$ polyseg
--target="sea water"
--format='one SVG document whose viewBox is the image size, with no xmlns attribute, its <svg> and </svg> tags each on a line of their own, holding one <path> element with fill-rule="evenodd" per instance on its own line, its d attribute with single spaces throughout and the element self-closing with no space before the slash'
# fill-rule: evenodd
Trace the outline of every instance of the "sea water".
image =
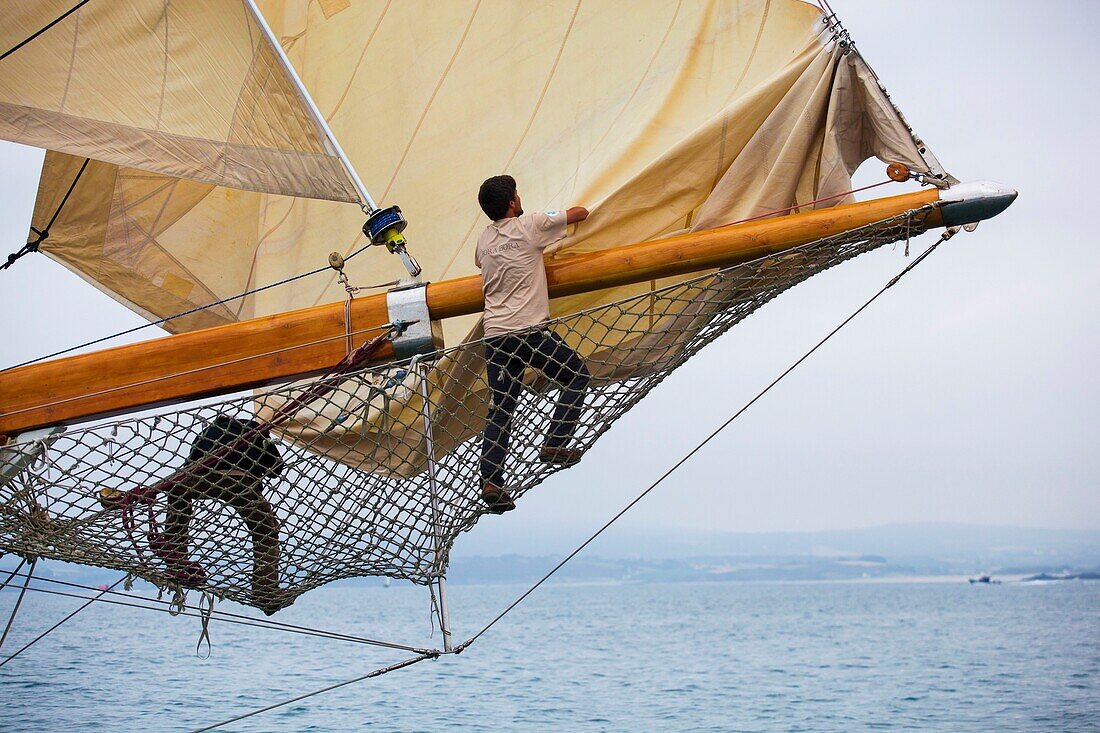
<svg viewBox="0 0 1100 733">
<path fill-rule="evenodd" d="M 1020 583 L 980 586 L 959 582 L 550 585 L 541 588 L 464 652 L 328 692 L 225 727 L 233 731 L 1053 731 L 1100 731 L 1100 582 Z M 193 729 L 351 678 L 411 656 L 405 652 L 212 622 L 210 658 L 197 658 L 198 620 L 96 604 L 0 669 L 0 731 L 180 731 Z M 325 588 L 304 596 L 275 620 L 418 645 L 441 646 L 439 630 L 432 635 L 427 590 L 397 586 Z M 524 590 L 521 586 L 450 586 L 452 624 L 459 641 L 473 634 Z M 13 652 L 79 604 L 71 599 L 29 593 L 3 652 Z M 16 593 L 4 592 L 0 602 L 6 620 Z"/>
</svg>

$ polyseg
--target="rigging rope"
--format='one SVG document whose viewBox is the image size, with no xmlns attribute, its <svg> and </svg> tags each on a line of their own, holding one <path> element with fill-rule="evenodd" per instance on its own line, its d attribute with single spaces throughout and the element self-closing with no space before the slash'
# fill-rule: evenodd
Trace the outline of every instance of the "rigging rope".
<svg viewBox="0 0 1100 733">
<path fill-rule="evenodd" d="M 761 214 L 727 223 L 719 226 L 725 227 L 759 220 L 782 214 L 790 213 L 797 209 L 811 207 L 817 204 L 838 199 L 857 193 L 862 192 L 895 182 L 894 180 L 889 178 L 880 182 L 842 192 L 810 201 L 771 211 Z"/>
<path fill-rule="evenodd" d="M 13 265 L 20 258 L 32 252 L 38 252 L 41 243 L 48 238 L 50 229 L 56 221 L 87 167 L 90 159 L 86 157 L 83 163 L 47 225 L 40 230 L 32 226 L 31 230 L 37 235 L 35 239 L 27 243 L 18 251 L 9 255 L 4 263 L 0 266 L 0 270 L 7 269 Z"/>
<path fill-rule="evenodd" d="M 89 2 L 89 0 L 80 0 L 71 8 L 37 31 L 5 52 L 0 57 L 1 62 L 10 55 L 24 46 L 31 42 Z"/>
<path fill-rule="evenodd" d="M 1 648 L 11 629 L 22 602 L 26 593 L 37 562 L 37 558 L 33 558 L 30 562 L 30 566 L 27 573 L 21 590 L 3 632 L 0 636 L 0 646 Z"/>
<path fill-rule="evenodd" d="M 761 398 L 878 298 L 927 257 L 941 244 L 951 238 L 958 229 L 949 229 L 932 245 L 901 271 L 868 300 L 845 319 L 816 344 L 690 451 L 681 458 L 656 480 L 610 519 L 585 541 L 571 552 L 537 582 L 515 600 L 483 628 L 455 649 L 455 653 L 459 653 L 475 641 L 524 600 L 621 517 L 637 504 Z"/>
<path fill-rule="evenodd" d="M 55 630 L 78 614 L 104 595 L 125 581 L 128 576 L 124 576 L 108 587 L 100 590 L 100 593 L 96 597 L 90 598 L 83 604 L 12 654 L 0 661 L 0 667 L 2 667 L 14 659 Z"/>
<path fill-rule="evenodd" d="M 298 702 L 323 693 L 383 675 L 407 667 L 425 660 L 438 658 L 443 652 L 433 650 L 385 667 L 379 668 L 358 677 L 335 684 L 259 709 L 207 726 L 193 730 L 192 733 L 200 733 L 211 730 L 291 704 Z"/>
<path fill-rule="evenodd" d="M 328 265 L 302 273 L 222 299 L 130 328 L 80 344 L 0 369 L 0 373 L 46 360 L 130 334 L 180 318 L 213 308 L 321 273 L 331 269 Z M 345 262 L 371 247 L 369 243 L 345 257 Z M 393 285 L 393 281 L 377 285 L 365 286 L 358 289 L 371 289 Z"/>
<path fill-rule="evenodd" d="M 33 586 L 28 586 L 27 591 L 150 611 L 165 613 L 175 616 L 202 618 L 202 613 L 197 607 L 184 604 L 179 613 L 173 610 L 174 601 L 135 595 L 112 590 L 115 586 L 105 592 L 101 589 L 49 578 L 37 577 L 33 580 L 99 592 L 98 596 L 90 598 L 81 594 Z M 415 653 L 431 651 L 422 647 L 345 634 L 337 632 L 291 624 L 215 610 L 210 615 L 210 619 L 237 625 L 297 634 Z M 133 599 L 129 601 L 115 600 L 101 596 L 107 595 Z"/>
<path fill-rule="evenodd" d="M 480 630 L 449 653 L 459 655 L 521 603 L 573 558 L 650 493 L 673 473 L 694 456 L 782 380 L 804 362 L 836 334 L 924 260 L 944 242 L 951 238 L 958 230 L 949 228 L 937 241 L 911 262 L 862 305 L 847 317 L 736 412 L 681 458 L 574 550 Z M 437 651 L 427 653 L 398 664 L 376 670 L 368 674 L 333 685 L 202 728 L 196 729 L 194 733 L 210 730 L 341 687 L 349 685 L 405 667 L 428 658 L 439 657 L 442 653 Z"/>
<path fill-rule="evenodd" d="M 418 359 L 347 371 L 262 394 L 75 430 L 9 449 L 40 459 L 0 484 L 0 546 L 2 550 L 126 570 L 163 588 L 185 585 L 264 608 L 256 599 L 263 568 L 271 568 L 279 596 L 289 603 L 300 593 L 339 578 L 375 574 L 429 585 L 446 569 L 451 544 L 487 511 L 478 493 L 477 466 L 487 392 L 483 342 L 471 342 Z M 611 304 L 595 307 L 547 324 L 559 337 L 583 348 L 591 377 L 574 443 L 581 453 L 668 375 L 707 344 L 789 287 L 858 255 L 925 230 L 934 204 L 870 225 Z M 304 421 L 285 424 L 279 473 L 266 484 L 260 479 L 235 479 L 230 492 L 211 478 L 196 499 L 220 499 L 224 507 L 187 499 L 180 545 L 165 545 L 156 514 L 165 510 L 165 524 L 180 521 L 170 484 L 198 470 L 209 473 L 236 454 L 229 467 L 246 478 L 255 462 L 235 437 L 198 452 L 196 437 L 230 415 L 255 415 L 245 434 L 255 434 L 306 407 Z M 526 381 L 513 426 L 513 448 L 508 458 L 509 488 L 517 499 L 560 468 L 540 462 L 539 438 L 547 435 L 553 383 Z M 136 544 L 137 517 L 119 523 L 117 512 L 88 491 L 97 486 L 148 502 L 148 539 L 153 561 Z M 590 539 L 455 651 L 460 652 L 480 637 L 589 543 Z M 715 436 L 717 431 L 598 531 L 596 537 Z M 883 288 L 876 298 L 934 250 L 938 241 Z M 443 652 L 410 648 L 416 662 Z M 122 483 L 163 489 L 119 492 Z M 820 343 L 752 401 L 753 402 L 817 349 Z M 158 609 L 103 597 L 98 602 Z M 88 599 L 79 595 L 30 586 L 31 590 Z M 239 492 L 251 492 L 258 504 L 243 504 Z M 391 671 L 386 667 L 340 685 Z M 260 626 L 253 620 L 224 618 L 228 622 Z M 180 567 L 193 573 L 181 582 Z"/>
<path fill-rule="evenodd" d="M 3 583 L 0 583 L 0 591 L 7 587 L 11 580 L 15 578 L 27 561 L 25 557 L 21 557 L 19 563 L 14 570 L 10 572 L 8 576 Z"/>
<path fill-rule="evenodd" d="M 490 510 L 482 499 L 479 467 L 489 401 L 484 341 L 472 341 L 416 359 L 370 364 L 262 392 L 99 423 L 3 448 L 37 460 L 0 480 L 0 550 L 127 571 L 162 588 L 179 585 L 202 590 L 273 613 L 307 591 L 341 578 L 378 575 L 429 585 L 445 573 L 452 544 Z M 927 230 L 931 205 L 868 226 L 552 321 L 545 327 L 581 355 L 588 375 L 571 444 L 579 455 L 671 373 L 708 344 L 789 287 L 861 254 Z M 540 446 L 557 424 L 553 418 L 563 386 L 532 372 L 517 385 L 510 441 L 501 465 L 514 501 L 564 467 L 544 460 Z M 559 379 L 574 383 L 573 366 L 547 362 Z M 244 426 L 224 442 L 209 433 L 220 425 Z M 267 469 L 258 468 L 255 457 L 276 451 Z M 127 507 L 115 506 L 113 497 L 127 497 Z"/>
<path fill-rule="evenodd" d="M 162 325 L 167 322 L 219 306 L 332 269 L 332 266 L 323 266 L 273 283 L 250 290 L 128 329 L 0 369 L 0 373 L 46 360 L 118 338 L 154 326 Z M 729 223 L 722 226 L 729 226 L 789 212 L 797 208 L 814 205 L 868 190 L 893 182 L 888 179 L 878 183 L 845 191 L 840 193 Z M 400 280 L 353 288 L 354 291 L 375 289 L 399 284 Z M 342 259 L 343 263 L 350 260 L 373 245 L 369 242 Z M 5 269 L 26 252 L 21 251 L 9 256 L 8 263 L 0 267 Z M 60 213 L 60 206 L 50 223 L 46 228 L 46 232 Z M 86 158 L 81 174 L 88 163 Z M 37 252 L 37 242 L 33 250 Z M 345 288 L 350 288 L 349 284 L 345 283 Z M 30 243 L 23 248 L 31 247 Z"/>
</svg>

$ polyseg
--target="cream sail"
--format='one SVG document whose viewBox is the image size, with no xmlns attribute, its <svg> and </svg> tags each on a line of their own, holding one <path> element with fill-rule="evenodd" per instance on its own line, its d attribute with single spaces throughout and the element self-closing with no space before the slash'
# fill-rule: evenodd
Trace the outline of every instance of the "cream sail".
<svg viewBox="0 0 1100 733">
<path fill-rule="evenodd" d="M 738 2 L 676 0 L 635 5 L 628 14 L 615 2 L 494 2 L 263 3 L 265 14 L 327 120 L 378 202 L 401 204 L 411 223 L 407 236 L 430 281 L 473 274 L 472 247 L 483 221 L 474 196 L 481 179 L 504 170 L 516 174 L 526 201 L 549 209 L 582 201 L 596 212 L 580 233 L 565 242 L 560 256 L 716 225 L 848 190 L 850 172 L 870 154 L 926 170 L 910 136 L 855 53 L 846 55 L 823 28 L 821 10 L 799 0 Z M 359 208 L 301 198 L 352 198 L 345 180 L 330 168 L 332 182 L 303 170 L 296 178 L 273 166 L 220 171 L 227 157 L 174 147 L 176 139 L 245 142 L 237 147 L 281 153 L 280 162 L 316 163 L 321 144 L 237 2 L 171 4 L 134 2 L 89 5 L 7 61 L 1 80 L 4 101 L 36 120 L 62 118 L 73 134 L 59 141 L 5 115 L 4 137 L 95 160 L 41 249 L 147 316 L 162 317 L 323 265 L 329 252 L 363 245 Z M 344 292 L 332 277 L 297 284 L 167 324 L 173 332 L 338 300 Z M 50 153 L 33 222 L 39 227 L 52 216 L 82 161 Z M 94 144 L 125 123 L 158 139 L 157 149 L 177 152 L 179 160 L 113 153 L 142 146 Z M 401 277 L 399 262 L 373 251 L 348 269 L 359 285 Z M 23 72 L 46 59 L 61 59 L 69 86 L 40 92 Z M 617 291 L 555 302 L 557 314 L 626 294 Z M 26 2 L 28 17 L 6 31 L 13 39 L 53 10 Z M 111 85 L 134 93 L 112 99 L 86 80 L 105 78 Z M 467 335 L 472 323 L 446 323 L 449 344 Z M 143 16 L 142 33 L 118 31 L 121 17 Z M 142 83 L 128 84 L 135 56 L 143 59 Z M 286 183 L 271 196 L 240 192 L 269 190 L 270 178 Z M 214 170 L 184 172 L 200 160 Z M 200 49 L 184 43 L 202 30 Z M 71 110 L 87 110 L 84 126 Z"/>
</svg>

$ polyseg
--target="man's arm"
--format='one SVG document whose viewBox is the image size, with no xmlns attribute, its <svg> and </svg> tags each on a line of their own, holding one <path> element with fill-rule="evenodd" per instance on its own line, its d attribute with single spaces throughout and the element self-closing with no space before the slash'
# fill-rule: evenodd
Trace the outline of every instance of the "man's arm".
<svg viewBox="0 0 1100 733">
<path fill-rule="evenodd" d="M 589 212 L 586 208 L 577 206 L 569 208 L 566 212 L 566 219 L 567 225 L 583 221 L 589 216 Z"/>
</svg>

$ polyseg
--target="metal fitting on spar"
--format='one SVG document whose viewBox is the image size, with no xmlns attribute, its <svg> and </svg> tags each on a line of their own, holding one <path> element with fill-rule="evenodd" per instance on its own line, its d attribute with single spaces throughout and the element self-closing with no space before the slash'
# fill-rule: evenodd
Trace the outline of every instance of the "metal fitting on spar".
<svg viewBox="0 0 1100 733">
<path fill-rule="evenodd" d="M 958 184 L 940 192 L 941 212 L 944 226 L 948 227 L 963 226 L 994 217 L 1007 209 L 1018 196 L 1017 191 L 1004 185 L 989 181 L 978 181 Z"/>
<path fill-rule="evenodd" d="M 401 211 L 400 207 L 395 205 L 385 209 L 379 209 L 372 212 L 363 227 L 363 232 L 370 240 L 373 245 L 386 247 L 391 253 L 396 254 L 400 257 L 411 277 L 416 278 L 422 273 L 421 267 L 407 250 L 407 241 L 402 233 L 407 226 L 407 221 Z"/>
</svg>

